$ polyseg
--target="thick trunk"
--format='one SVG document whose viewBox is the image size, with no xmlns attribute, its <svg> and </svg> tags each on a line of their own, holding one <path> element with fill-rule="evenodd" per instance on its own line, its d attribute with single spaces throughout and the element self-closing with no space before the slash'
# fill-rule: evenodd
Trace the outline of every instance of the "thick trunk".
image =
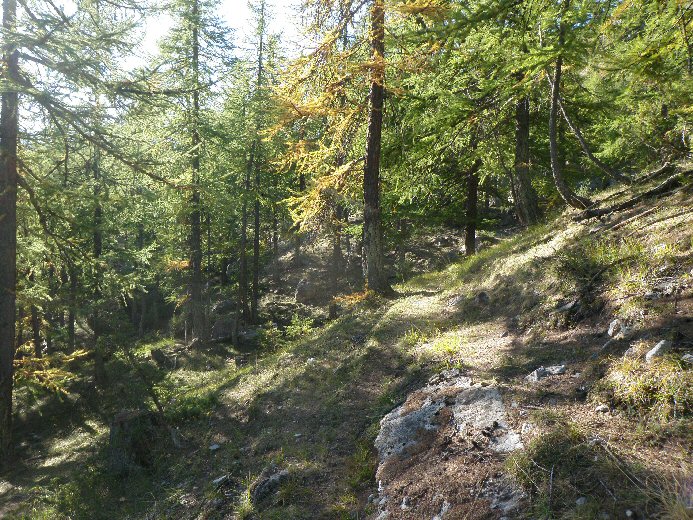
<svg viewBox="0 0 693 520">
<path fill-rule="evenodd" d="M 476 254 L 476 234 L 478 218 L 478 197 L 479 179 L 478 172 L 482 164 L 482 160 L 477 158 L 468 172 L 466 178 L 467 195 L 465 207 L 466 214 L 465 217 L 466 222 L 465 229 L 465 254 L 469 256 Z"/>
<path fill-rule="evenodd" d="M 384 97 L 384 23 L 385 19 L 384 0 L 373 0 L 371 8 L 371 43 L 373 66 L 370 79 L 369 112 L 363 184 L 364 204 L 364 222 L 363 227 L 364 273 L 368 288 L 380 293 L 388 293 L 392 291 L 385 271 L 380 202 L 380 168 Z"/>
<path fill-rule="evenodd" d="M 516 103 L 515 120 L 516 124 L 515 131 L 515 159 L 513 185 L 513 195 L 516 213 L 521 224 L 526 226 L 536 223 L 540 218 L 541 214 L 538 206 L 537 195 L 531 183 L 529 166 L 530 160 L 529 138 L 530 134 L 530 102 L 528 96 L 524 96 Z"/>
<path fill-rule="evenodd" d="M 202 245 L 200 189 L 200 154 L 201 141 L 199 131 L 199 113 L 200 109 L 199 98 L 199 10 L 198 1 L 194 0 L 192 7 L 192 69 L 194 89 L 192 95 L 192 126 L 191 137 L 192 151 L 191 162 L 192 172 L 191 215 L 190 256 L 192 273 L 191 280 L 191 299 L 193 335 L 202 339 L 206 339 L 206 332 L 202 294 Z"/>
<path fill-rule="evenodd" d="M 551 100 L 549 122 L 549 137 L 551 166 L 555 185 L 562 199 L 570 206 L 580 209 L 584 209 L 588 207 L 593 203 L 589 200 L 576 194 L 572 191 L 563 178 L 561 161 L 559 157 L 559 150 L 557 140 L 557 124 L 563 56 L 560 53 L 556 61 L 554 77 L 551 87 Z M 559 48 L 563 46 L 565 26 L 562 20 L 559 31 Z"/>
<path fill-rule="evenodd" d="M 5 90 L 2 95 L 2 104 L 0 114 L 0 467 L 9 459 L 11 443 L 13 363 L 15 353 L 16 301 L 16 223 L 18 115 L 18 92 Z M 6 77 L 11 81 L 18 77 L 18 53 L 12 46 L 6 45 L 3 50 L 3 62 Z M 16 23 L 16 0 L 3 0 L 3 30 L 10 32 L 14 30 Z"/>
</svg>

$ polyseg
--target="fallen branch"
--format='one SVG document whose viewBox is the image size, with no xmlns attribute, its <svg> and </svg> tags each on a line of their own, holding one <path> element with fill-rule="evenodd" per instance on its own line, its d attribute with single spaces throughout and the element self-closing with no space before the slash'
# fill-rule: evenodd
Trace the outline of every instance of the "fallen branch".
<svg viewBox="0 0 693 520">
<path fill-rule="evenodd" d="M 601 217 L 608 214 L 625 210 L 633 207 L 642 201 L 648 198 L 664 194 L 672 190 L 681 186 L 685 177 L 691 173 L 691 170 L 673 175 L 657 186 L 638 195 L 619 204 L 604 208 L 587 209 L 573 218 L 574 221 L 580 221 L 595 217 Z"/>
</svg>

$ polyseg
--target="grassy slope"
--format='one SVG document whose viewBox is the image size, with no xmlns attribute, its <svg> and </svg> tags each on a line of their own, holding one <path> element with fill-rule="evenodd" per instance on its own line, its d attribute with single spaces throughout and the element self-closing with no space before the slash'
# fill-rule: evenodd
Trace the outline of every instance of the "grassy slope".
<svg viewBox="0 0 693 520">
<path fill-rule="evenodd" d="M 618 341 L 601 351 L 608 322 L 616 315 L 638 326 L 636 346 L 642 352 L 665 336 L 682 345 L 692 340 L 693 201 L 686 190 L 652 205 L 642 205 L 595 228 L 595 223 L 575 224 L 564 214 L 549 224 L 530 229 L 446 269 L 420 276 L 397 287 L 401 297 L 391 301 L 369 297 L 352 301 L 342 317 L 315 331 L 297 324 L 290 340 L 268 335 L 266 352 L 248 366 L 236 368 L 225 353 L 189 353 L 186 364 L 169 373 L 143 363 L 165 402 L 171 423 L 178 425 L 188 441 L 182 450 L 161 450 L 155 468 L 120 481 L 102 473 L 107 419 L 123 400 L 136 404 L 144 389 L 119 357 L 110 363 L 116 392 L 94 398 L 84 390 L 78 414 L 71 405 L 43 399 L 23 415 L 22 432 L 39 431 L 41 436 L 24 447 L 28 462 L 0 483 L 0 500 L 13 505 L 14 515 L 35 518 L 152 518 L 214 518 L 258 516 L 262 518 L 352 518 L 369 510 L 365 498 L 375 490 L 372 445 L 379 419 L 430 374 L 449 366 L 460 367 L 477 380 L 494 380 L 501 386 L 515 427 L 527 423 L 526 450 L 509 461 L 508 466 L 532 495 L 531 514 L 573 518 L 593 518 L 602 511 L 621 516 L 627 507 L 647 517 L 687 518 L 682 505 L 691 448 L 692 371 L 673 355 L 647 368 L 641 361 L 622 361 L 620 356 L 634 341 Z M 247 499 L 248 483 L 270 462 L 289 468 L 291 476 L 277 495 L 254 509 Z M 567 363 L 568 374 L 528 386 L 523 377 L 540 365 Z M 664 279 L 687 285 L 676 297 L 644 298 L 652 285 Z M 580 304 L 567 313 L 556 312 L 557 306 L 576 299 Z M 607 403 L 615 409 L 608 414 L 594 412 L 595 404 Z M 490 296 L 489 303 L 478 303 L 475 298 L 482 290 Z M 218 488 L 210 482 L 223 474 L 230 478 Z M 576 497 L 590 498 L 584 506 L 575 506 Z M 143 362 L 149 344 L 137 350 Z M 215 442 L 222 447 L 213 453 L 207 448 Z"/>
</svg>

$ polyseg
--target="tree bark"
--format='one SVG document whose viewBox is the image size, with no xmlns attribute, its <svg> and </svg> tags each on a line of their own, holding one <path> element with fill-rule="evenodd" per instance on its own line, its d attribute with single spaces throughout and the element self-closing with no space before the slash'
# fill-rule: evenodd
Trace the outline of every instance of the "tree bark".
<svg viewBox="0 0 693 520">
<path fill-rule="evenodd" d="M 584 209 L 592 205 L 591 201 L 574 193 L 567 184 L 562 174 L 562 168 L 557 141 L 557 129 L 558 109 L 563 59 L 562 50 L 565 32 L 565 25 L 563 18 L 568 6 L 566 1 L 561 18 L 559 32 L 559 48 L 561 51 L 556 60 L 554 77 L 551 87 L 551 100 L 549 122 L 549 137 L 551 166 L 555 185 L 562 199 L 570 206 L 580 209 Z"/>
<path fill-rule="evenodd" d="M 530 148 L 529 144 L 530 130 L 530 101 L 528 96 L 524 96 L 516 102 L 515 113 L 515 163 L 514 167 L 513 192 L 516 214 L 521 224 L 525 226 L 535 224 L 540 219 L 541 215 L 538 205 L 537 196 L 530 179 Z"/>
<path fill-rule="evenodd" d="M 103 251 L 103 212 L 101 204 L 101 180 L 99 160 L 99 151 L 95 150 L 91 165 L 93 175 L 94 185 L 93 236 L 93 259 L 96 265 L 93 293 L 93 309 L 91 318 L 93 333 L 94 369 L 94 381 L 97 387 L 105 387 L 107 380 L 105 366 L 103 349 L 100 342 L 101 330 L 100 303 L 101 305 L 101 290 L 100 286 L 101 282 L 99 260 Z"/>
<path fill-rule="evenodd" d="M 471 256 L 476 253 L 476 233 L 478 218 L 478 194 L 479 182 L 478 171 L 482 164 L 482 160 L 477 158 L 467 173 L 466 177 L 467 193 L 465 208 L 466 213 L 465 218 L 466 222 L 465 231 L 465 256 Z"/>
<path fill-rule="evenodd" d="M 201 142 L 199 130 L 199 114 L 200 110 L 199 95 L 200 86 L 199 77 L 199 5 L 198 0 L 193 0 L 192 11 L 192 69 L 193 79 L 191 143 L 192 147 L 191 160 L 192 174 L 191 213 L 190 217 L 191 223 L 190 248 L 191 258 L 191 297 L 193 336 L 202 339 L 206 339 L 206 330 L 202 297 L 202 246 L 200 180 L 200 152 Z"/>
<path fill-rule="evenodd" d="M 0 467 L 9 459 L 11 443 L 13 371 L 13 365 L 15 350 L 16 300 L 16 223 L 18 120 L 18 92 L 14 90 L 5 90 L 2 95 L 0 114 Z M 3 62 L 6 77 L 12 89 L 18 77 L 19 71 L 18 51 L 11 44 L 5 44 L 3 50 Z M 8 34 L 16 29 L 16 0 L 3 0 L 3 30 Z"/>
<path fill-rule="evenodd" d="M 364 271 L 367 287 L 379 293 L 392 293 L 385 270 L 380 201 L 380 168 L 384 97 L 384 50 L 385 17 L 384 0 L 373 0 L 371 7 L 371 46 L 373 63 L 370 81 L 369 112 L 363 186 L 364 202 L 364 220 L 363 229 Z"/>
<path fill-rule="evenodd" d="M 258 157 L 261 155 L 260 142 L 258 134 L 261 121 L 260 114 L 261 92 L 263 81 L 263 63 L 265 20 L 265 1 L 261 0 L 259 25 L 258 29 L 259 37 L 257 66 L 256 89 L 255 95 L 257 104 L 256 109 L 255 134 L 255 140 L 256 158 L 254 164 L 254 225 L 253 248 L 252 279 L 250 319 L 252 323 L 257 323 L 258 317 L 259 287 L 260 253 L 260 215 L 261 206 L 260 204 L 261 182 L 260 170 Z"/>
<path fill-rule="evenodd" d="M 74 351 L 76 343 L 75 327 L 76 317 L 76 306 L 77 298 L 78 280 L 76 267 L 72 265 L 69 270 L 70 286 L 69 285 L 68 308 L 68 320 L 67 324 L 68 330 L 68 345 L 70 352 Z"/>
</svg>

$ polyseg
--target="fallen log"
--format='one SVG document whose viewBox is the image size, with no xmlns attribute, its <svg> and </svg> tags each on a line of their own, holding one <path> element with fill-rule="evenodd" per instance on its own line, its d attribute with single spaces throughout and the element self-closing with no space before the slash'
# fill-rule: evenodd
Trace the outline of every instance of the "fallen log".
<svg viewBox="0 0 693 520">
<path fill-rule="evenodd" d="M 593 208 L 585 210 L 573 218 L 574 221 L 580 221 L 596 217 L 601 217 L 611 213 L 622 211 L 633 207 L 642 201 L 648 198 L 664 194 L 683 185 L 683 181 L 686 176 L 690 175 L 691 171 L 687 171 L 673 175 L 655 187 L 621 203 L 616 205 L 603 208 Z"/>
</svg>

